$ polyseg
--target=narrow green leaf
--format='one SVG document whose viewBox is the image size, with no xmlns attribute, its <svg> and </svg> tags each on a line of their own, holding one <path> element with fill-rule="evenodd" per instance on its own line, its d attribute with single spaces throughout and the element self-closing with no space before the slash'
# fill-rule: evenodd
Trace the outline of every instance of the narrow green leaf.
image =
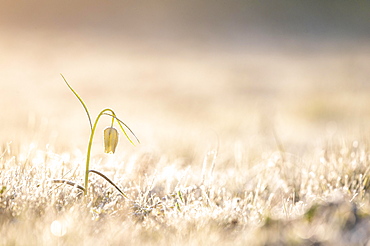
<svg viewBox="0 0 370 246">
<path fill-rule="evenodd" d="M 90 115 L 88 109 L 86 105 L 82 99 L 78 94 L 69 84 L 65 78 L 62 74 L 60 74 L 69 88 L 74 94 L 78 99 L 84 108 L 88 117 L 89 122 L 90 126 L 91 131 L 92 129 L 92 123 Z"/>
<path fill-rule="evenodd" d="M 54 183 L 62 183 L 67 184 L 71 186 L 73 186 L 85 192 L 85 188 L 80 185 L 76 184 L 76 183 L 69 180 L 63 179 L 52 179 L 54 180 L 50 180 Z"/>
<path fill-rule="evenodd" d="M 102 173 L 96 170 L 91 170 L 93 169 L 89 170 L 89 172 L 93 172 L 93 173 L 97 174 L 102 177 L 107 181 L 119 191 L 121 195 L 129 200 L 131 200 L 117 185 L 106 176 Z"/>
</svg>

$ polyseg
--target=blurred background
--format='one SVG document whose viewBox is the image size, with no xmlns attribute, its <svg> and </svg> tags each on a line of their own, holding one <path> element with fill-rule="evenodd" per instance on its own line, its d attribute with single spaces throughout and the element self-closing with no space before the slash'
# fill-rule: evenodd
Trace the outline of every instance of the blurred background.
<svg viewBox="0 0 370 246">
<path fill-rule="evenodd" d="M 360 134 L 368 132 L 370 115 L 370 1 L 251 1 L 243 0 L 133 1 L 116 0 L 104 1 L 60 1 L 40 0 L 12 1 L 0 0 L 0 126 L 1 142 L 44 141 L 62 150 L 79 149 L 85 151 L 89 132 L 88 121 L 80 104 L 63 82 L 60 72 L 84 99 L 94 118 L 102 108 L 112 107 L 118 116 L 132 128 L 143 143 L 137 149 L 188 157 L 218 146 L 224 151 L 235 142 L 241 143 L 242 148 L 256 147 L 276 149 L 276 135 L 288 151 L 298 153 L 317 141 L 341 132 L 345 134 Z M 120 152 L 138 150 L 127 143 L 119 145 Z M 107 119 L 100 124 L 101 129 L 110 123 Z M 101 136 L 97 136 L 96 141 L 101 142 Z"/>
</svg>

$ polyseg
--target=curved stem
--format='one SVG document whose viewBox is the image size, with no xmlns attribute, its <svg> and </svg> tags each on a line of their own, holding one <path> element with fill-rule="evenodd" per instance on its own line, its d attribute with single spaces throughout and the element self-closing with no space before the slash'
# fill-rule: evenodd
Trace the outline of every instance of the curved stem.
<svg viewBox="0 0 370 246">
<path fill-rule="evenodd" d="M 91 151 L 94 135 L 96 130 L 97 124 L 100 118 L 106 111 L 110 111 L 112 115 L 116 116 L 112 109 L 105 109 L 101 111 L 97 117 L 91 130 L 88 146 L 87 153 L 85 171 L 85 178 L 84 185 L 85 189 L 84 194 L 87 195 L 88 189 L 88 185 L 89 167 L 90 161 Z"/>
</svg>

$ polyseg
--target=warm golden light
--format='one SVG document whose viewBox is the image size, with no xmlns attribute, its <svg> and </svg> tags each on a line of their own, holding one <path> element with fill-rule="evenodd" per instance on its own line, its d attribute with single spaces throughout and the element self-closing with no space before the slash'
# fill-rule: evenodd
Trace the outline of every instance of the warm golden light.
<svg viewBox="0 0 370 246">
<path fill-rule="evenodd" d="M 244 0 L 226 1 L 203 0 L 199 1 L 65 1 L 32 0 L 28 1 L 1 1 L 0 14 L 0 245 L 201 245 L 365 245 L 370 243 L 370 41 L 369 23 L 370 1 L 248 1 Z"/>
</svg>

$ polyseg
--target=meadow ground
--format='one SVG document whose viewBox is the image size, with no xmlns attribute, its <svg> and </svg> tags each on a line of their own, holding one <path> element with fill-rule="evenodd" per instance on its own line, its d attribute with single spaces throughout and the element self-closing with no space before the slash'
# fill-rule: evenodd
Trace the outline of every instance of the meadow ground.
<svg viewBox="0 0 370 246">
<path fill-rule="evenodd" d="M 84 40 L 76 36 L 48 39 L 48 45 L 23 33 L 22 37 L 0 44 L 5 52 L 0 60 L 2 88 L 0 134 L 0 245 L 312 245 L 367 245 L 370 239 L 370 199 L 368 190 L 370 173 L 369 80 L 369 47 L 365 45 L 306 46 L 307 50 L 284 47 L 280 49 L 256 46 L 247 50 L 215 49 L 184 43 L 183 50 L 155 50 L 127 39 L 124 44 L 102 39 Z M 63 74 L 84 99 L 94 117 L 102 108 L 111 107 L 123 121 L 129 125 L 142 142 L 139 146 L 131 146 L 122 136 L 115 156 L 103 154 L 102 134 L 97 134 L 94 141 L 91 168 L 102 172 L 113 180 L 130 198 L 124 198 L 106 181 L 91 172 L 89 193 L 85 198 L 78 189 L 69 185 L 52 183 L 52 179 L 67 179 L 83 185 L 84 163 L 89 131 L 88 122 L 81 105 L 65 85 L 59 73 Z M 111 123 L 107 119 L 99 124 L 99 132 Z M 20 48 L 27 44 L 27 54 Z"/>
</svg>

